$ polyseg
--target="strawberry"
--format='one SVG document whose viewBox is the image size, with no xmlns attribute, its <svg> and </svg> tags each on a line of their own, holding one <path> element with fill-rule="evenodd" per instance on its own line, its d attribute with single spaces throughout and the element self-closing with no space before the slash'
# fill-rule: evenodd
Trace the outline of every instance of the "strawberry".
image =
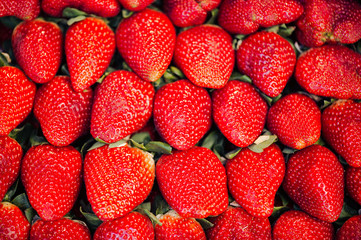
<svg viewBox="0 0 361 240">
<path fill-rule="evenodd" d="M 28 80 L 20 69 L 13 67 L 5 66 L 0 68 L 0 135 L 7 135 L 25 119 L 31 111 L 35 95 L 36 88 L 35 84 Z"/>
<path fill-rule="evenodd" d="M 126 239 L 149 240 L 154 240 L 154 229 L 152 223 L 149 218 L 137 212 L 130 212 L 124 216 L 110 221 L 103 222 L 97 229 L 94 235 L 93 240 L 109 240 Z"/>
<path fill-rule="evenodd" d="M 0 240 L 27 240 L 29 235 L 30 225 L 28 221 L 21 210 L 15 205 L 11 203 L 7 202 L 0 202 Z"/>
<path fill-rule="evenodd" d="M 338 100 L 324 110 L 322 114 L 322 130 L 325 141 L 330 144 L 333 149 L 345 159 L 348 164 L 354 167 L 361 167 L 361 137 L 359 133 L 361 126 L 361 103 L 354 102 L 353 100 Z"/>
<path fill-rule="evenodd" d="M 70 26 L 65 37 L 65 50 L 66 58 L 70 74 L 72 85 L 75 91 L 79 92 L 84 90 L 96 82 L 106 70 L 109 65 L 115 50 L 115 37 L 112 30 L 103 20 L 96 18 L 87 18 Z"/>
<path fill-rule="evenodd" d="M 359 168 L 349 167 L 346 171 L 346 188 L 350 196 L 357 202 L 361 205 L 361 168 Z"/>
<path fill-rule="evenodd" d="M 131 211 L 137 206 L 143 202 L 149 194 L 152 188 L 155 176 L 155 166 L 152 155 L 137 148 L 132 148 L 127 145 L 110 149 L 107 144 L 105 146 L 91 150 L 86 154 L 84 164 L 84 179 L 88 198 L 94 212 L 102 220 L 112 220 L 125 215 Z"/>
<path fill-rule="evenodd" d="M 9 16 L 14 16 L 23 20 L 28 21 L 35 19 L 39 14 L 40 12 L 40 0 L 3 0 L 1 1 L 0 2 L 0 17 Z"/>
<path fill-rule="evenodd" d="M 331 223 L 326 222 L 310 216 L 302 211 L 291 210 L 281 215 L 276 222 L 273 229 L 273 240 L 284 240 L 303 239 L 326 240 L 330 240 L 334 239 L 334 229 Z"/>
<path fill-rule="evenodd" d="M 119 1 L 123 7 L 131 11 L 141 11 L 143 10 L 154 1 L 152 0 L 119 0 Z"/>
<path fill-rule="evenodd" d="M 66 146 L 73 142 L 80 136 L 86 133 L 90 126 L 91 109 L 93 93 L 91 89 L 81 92 L 75 92 L 71 86 L 70 78 L 65 76 L 56 76 L 52 81 L 40 87 L 36 94 L 34 105 L 34 113 L 40 124 L 45 137 L 52 145 L 59 146 Z"/>
<path fill-rule="evenodd" d="M 159 187 L 162 194 L 169 205 L 173 209 L 182 217 L 203 218 L 213 215 L 217 215 L 225 211 L 228 204 L 227 182 L 225 169 L 222 164 L 214 153 L 208 149 L 203 147 L 194 147 L 190 149 L 182 151 L 175 151 L 170 155 L 162 155 L 158 161 L 156 167 L 156 174 Z"/>
<path fill-rule="evenodd" d="M 320 138 L 321 132 L 321 112 L 316 103 L 310 98 L 305 95 L 298 93 L 293 93 L 285 96 L 275 103 L 269 110 L 267 117 L 267 124 L 268 128 L 272 133 L 276 134 L 281 143 L 292 148 L 301 149 L 313 144 Z"/>
<path fill-rule="evenodd" d="M 361 55 L 346 47 L 339 45 L 326 45 L 319 48 L 312 48 L 302 54 L 297 60 L 295 72 L 295 77 L 300 86 L 309 92 L 316 95 L 336 98 L 347 99 L 351 98 L 356 99 L 361 98 Z"/>
<path fill-rule="evenodd" d="M 361 234 L 361 215 L 357 215 L 350 218 L 346 221 L 338 231 L 335 239 L 338 240 L 360 240 Z"/>
<path fill-rule="evenodd" d="M 263 31 L 251 35 L 242 42 L 236 53 L 237 66 L 240 71 L 249 76 L 252 80 L 253 84 L 270 97 L 274 97 L 280 94 L 285 87 L 288 80 L 291 76 L 296 62 L 296 55 L 290 43 L 276 33 Z"/>
<path fill-rule="evenodd" d="M 166 15 L 157 11 L 149 9 L 144 10 L 134 14 L 130 17 L 122 20 L 119 25 L 116 31 L 116 41 L 118 50 L 125 61 L 129 66 L 138 76 L 147 81 L 153 82 L 159 79 L 164 74 L 172 59 L 175 43 L 175 37 L 176 35 L 174 27 Z"/>
<path fill-rule="evenodd" d="M 172 146 L 180 150 L 185 150 L 194 146 L 205 134 L 210 128 L 212 123 L 211 114 L 211 99 L 208 93 L 205 89 L 194 85 L 187 80 L 180 80 L 164 86 L 156 92 L 154 103 L 154 123 L 157 130 L 163 138 L 166 141 Z"/>
<path fill-rule="evenodd" d="M 242 0 L 225 0 L 221 3 L 218 18 L 219 25 L 232 34 L 249 34 L 257 31 L 261 27 L 268 27 L 285 23 L 289 23 L 294 21 L 301 16 L 303 12 L 303 8 L 301 4 L 298 0 L 248 0 L 250 1 Z"/>
<path fill-rule="evenodd" d="M 225 86 L 233 70 L 235 59 L 235 54 L 232 45 L 232 37 L 220 27 L 213 25 L 202 25 L 184 31 L 179 34 L 176 39 L 176 43 L 174 55 L 174 62 L 183 72 L 188 79 L 193 83 L 201 87 L 212 88 L 221 88 Z"/>
<path fill-rule="evenodd" d="M 60 219 L 71 210 L 76 199 L 80 188 L 82 161 L 80 154 L 73 146 L 61 147 L 57 147 L 50 145 L 40 145 L 31 147 L 25 155 L 23 161 L 21 169 L 21 178 L 31 205 L 37 212 L 41 218 L 47 221 L 52 220 Z"/>
<path fill-rule="evenodd" d="M 183 239 L 192 240 L 206 240 L 206 236 L 204 231 L 199 223 L 193 218 L 185 218 L 178 215 L 174 210 L 169 210 L 166 214 L 158 216 L 159 220 L 162 224 L 161 227 L 158 223 L 155 227 L 155 234 L 157 240 L 185 240 Z"/>
<path fill-rule="evenodd" d="M 344 171 L 336 156 L 327 148 L 319 145 L 313 145 L 299 151 L 292 155 L 288 162 L 285 178 L 283 184 L 283 188 L 293 201 L 304 211 L 312 216 L 324 221 L 333 222 L 337 220 L 342 210 L 344 194 Z"/>
<path fill-rule="evenodd" d="M 153 86 L 148 82 L 142 80 L 134 73 L 126 71 L 115 71 L 106 77 L 100 86 L 96 89 L 91 117 L 91 133 L 94 138 L 98 138 L 106 142 L 116 142 L 133 133 L 141 129 L 147 122 L 151 115 L 153 106 L 153 100 L 155 92 Z"/>
<path fill-rule="evenodd" d="M 262 132 L 266 120 L 267 110 L 268 108 L 266 103 L 256 90 L 251 84 L 239 81 L 232 80 L 223 88 L 215 91 L 212 93 L 213 101 L 212 105 L 213 111 L 213 119 L 220 130 L 228 140 L 237 146 L 241 147 L 245 147 L 253 143 Z"/>
<path fill-rule="evenodd" d="M 250 215 L 243 208 L 238 208 L 228 207 L 226 211 L 220 215 L 211 220 L 214 224 L 214 226 L 207 230 L 207 236 L 209 240 L 224 240 L 228 239 L 247 240 L 271 240 L 271 226 L 268 218 L 264 218 L 256 217 Z"/>
</svg>

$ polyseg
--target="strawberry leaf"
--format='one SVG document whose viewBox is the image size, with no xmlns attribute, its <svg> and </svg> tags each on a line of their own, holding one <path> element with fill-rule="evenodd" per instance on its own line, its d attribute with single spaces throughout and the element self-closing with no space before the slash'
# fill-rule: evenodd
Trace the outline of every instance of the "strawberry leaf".
<svg viewBox="0 0 361 240">
<path fill-rule="evenodd" d="M 62 16 L 66 18 L 75 18 L 81 16 L 85 17 L 85 16 L 89 15 L 87 13 L 78 9 L 69 7 L 66 7 L 63 11 Z"/>
<path fill-rule="evenodd" d="M 136 133 L 131 136 L 131 140 L 135 141 L 137 143 L 141 143 L 146 144 L 151 141 L 151 138 L 148 132 L 138 132 L 140 133 Z"/>
<path fill-rule="evenodd" d="M 131 136 L 128 136 L 114 143 L 110 143 L 109 146 L 109 148 L 113 148 L 120 147 L 126 145 L 129 140 L 129 137 Z"/>
<path fill-rule="evenodd" d="M 215 24 L 219 11 L 219 9 L 217 8 L 213 9 L 211 12 L 211 16 L 207 22 L 204 24 Z"/>
<path fill-rule="evenodd" d="M 124 19 L 131 17 L 134 13 L 134 11 L 131 11 L 126 9 L 122 9 L 121 14 L 121 15 L 123 18 Z"/>
<path fill-rule="evenodd" d="M 151 141 L 145 145 L 146 150 L 152 152 L 168 154 L 171 154 L 172 152 L 172 147 L 168 144 L 163 142 L 157 141 Z"/>
<path fill-rule="evenodd" d="M 133 147 L 136 147 L 142 150 L 146 150 L 146 149 L 143 143 L 139 143 L 132 139 L 130 139 L 131 144 L 132 142 Z"/>
<path fill-rule="evenodd" d="M 82 207 L 80 207 L 80 211 L 81 213 L 85 218 L 88 226 L 90 230 L 95 231 L 99 226 L 102 222 L 94 213 L 91 213 L 83 211 Z"/>
<path fill-rule="evenodd" d="M 277 33 L 284 38 L 288 37 L 292 35 L 296 28 L 295 26 L 290 26 L 288 27 L 287 25 L 283 24 L 282 25 L 281 24 Z"/>
<path fill-rule="evenodd" d="M 217 135 L 219 135 L 217 131 L 213 131 L 209 133 L 204 139 L 201 146 L 207 148 L 211 150 L 212 148 L 215 144 L 219 136 Z"/>
<path fill-rule="evenodd" d="M 24 212 L 25 216 L 30 223 L 32 223 L 33 220 L 36 214 L 37 214 L 34 208 L 31 207 L 26 209 L 25 210 Z"/>
<path fill-rule="evenodd" d="M 97 142 L 93 144 L 87 151 L 89 151 L 105 146 L 103 145 L 107 145 L 105 143 Z"/>
<path fill-rule="evenodd" d="M 159 214 L 164 214 L 170 210 L 171 209 L 167 202 L 159 195 L 157 195 L 154 202 L 155 202 L 155 203 L 156 208 L 155 213 L 157 217 Z"/>
<path fill-rule="evenodd" d="M 196 219 L 197 222 L 199 222 L 203 229 L 206 230 L 211 228 L 215 225 L 208 220 L 203 218 L 204 219 Z"/>
<path fill-rule="evenodd" d="M 15 181 L 15 182 L 9 189 L 5 195 L 3 201 L 8 201 L 9 203 L 15 194 L 18 188 L 19 178 Z"/>
<path fill-rule="evenodd" d="M 82 21 L 83 20 L 87 18 L 84 16 L 78 16 L 73 18 L 72 18 L 67 21 L 67 24 L 70 26 L 75 23 L 78 22 Z"/>
<path fill-rule="evenodd" d="M 0 53 L 0 67 L 5 66 L 9 66 L 10 61 L 11 63 L 11 59 L 10 57 L 7 53 L 1 52 Z"/>
<path fill-rule="evenodd" d="M 18 207 L 22 210 L 24 211 L 26 209 L 31 208 L 31 206 L 27 197 L 25 193 L 23 193 L 15 197 L 12 201 L 12 203 Z"/>
<path fill-rule="evenodd" d="M 241 150 L 243 148 L 238 148 L 236 149 L 231 151 L 225 154 L 225 156 L 227 159 L 231 159 L 235 157 Z"/>
<path fill-rule="evenodd" d="M 258 137 L 253 144 L 248 147 L 251 151 L 258 153 L 262 153 L 264 149 L 268 147 L 272 144 L 277 140 L 277 136 L 275 135 L 262 135 Z"/>
</svg>

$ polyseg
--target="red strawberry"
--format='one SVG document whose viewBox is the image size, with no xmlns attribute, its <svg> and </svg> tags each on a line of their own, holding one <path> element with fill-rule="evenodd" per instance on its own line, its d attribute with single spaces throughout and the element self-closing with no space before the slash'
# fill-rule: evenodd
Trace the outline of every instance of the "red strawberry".
<svg viewBox="0 0 361 240">
<path fill-rule="evenodd" d="M 152 188 L 155 176 L 155 172 L 154 161 L 152 155 L 137 148 L 132 148 L 127 145 L 110 149 L 107 145 L 88 152 L 85 157 L 84 166 L 84 179 L 88 198 L 94 212 L 102 220 L 111 220 L 123 216 L 128 213 L 145 200 L 149 194 Z"/>
<path fill-rule="evenodd" d="M 361 167 L 361 138 L 360 134 L 361 122 L 361 103 L 358 103 L 351 100 L 338 100 L 330 106 L 326 108 L 322 114 L 322 130 L 325 141 L 329 143 L 332 148 L 345 159 L 347 163 L 354 167 Z"/>
<path fill-rule="evenodd" d="M 34 105 L 34 113 L 40 124 L 46 139 L 52 144 L 56 146 L 66 146 L 75 141 L 78 137 L 87 132 L 90 126 L 91 109 L 93 93 L 91 89 L 81 92 L 75 92 L 71 86 L 70 78 L 65 76 L 57 76 L 50 82 L 40 87 L 36 94 Z"/>
<path fill-rule="evenodd" d="M 268 218 L 261 218 L 252 216 L 247 213 L 244 209 L 240 208 L 235 208 L 229 207 L 226 211 L 212 220 L 211 220 L 215 225 L 207 231 L 207 236 L 209 240 L 226 240 L 230 239 L 245 240 L 271 240 L 271 226 Z"/>
<path fill-rule="evenodd" d="M 80 188 L 82 161 L 80 154 L 73 146 L 61 147 L 57 147 L 50 145 L 38 145 L 30 148 L 24 157 L 21 170 L 21 178 L 31 205 L 37 212 L 41 218 L 48 221 L 62 218 L 66 214 L 70 211 L 77 197 Z"/>
<path fill-rule="evenodd" d="M 361 55 L 344 46 L 338 45 L 326 45 L 319 48 L 313 48 L 303 53 L 298 59 L 295 72 L 295 77 L 300 86 L 307 90 L 309 92 L 316 95 L 336 98 L 347 99 L 351 98 L 356 99 L 361 98 Z"/>
<path fill-rule="evenodd" d="M 31 111 L 33 104 L 36 88 L 35 84 L 28 80 L 21 70 L 14 67 L 4 66 L 6 67 L 0 67 L 0 131 L 0 135 L 7 135 L 25 119 Z"/>
<path fill-rule="evenodd" d="M 29 235 L 30 225 L 28 221 L 25 217 L 23 213 L 17 206 L 12 204 L 8 202 L 0 202 L 0 240 L 27 240 Z"/>
<path fill-rule="evenodd" d="M 359 168 L 349 167 L 346 171 L 346 188 L 349 194 L 354 200 L 360 204 L 361 204 L 361 168 Z"/>
<path fill-rule="evenodd" d="M 103 222 L 97 229 L 94 235 L 93 240 L 109 240 L 126 239 L 149 240 L 154 240 L 154 229 L 152 223 L 149 218 L 137 212 L 130 212 L 124 216 L 110 221 Z"/>
<path fill-rule="evenodd" d="M 146 9 L 137 13 L 136 13 L 130 17 L 122 20 L 117 29 L 116 34 L 117 48 L 124 60 L 135 73 L 143 79 L 148 81 L 153 82 L 160 78 L 164 74 L 172 59 L 175 42 L 175 29 L 171 22 L 165 14 L 151 9 Z"/>
<path fill-rule="evenodd" d="M 241 147 L 245 147 L 253 143 L 262 132 L 266 119 L 267 110 L 268 108 L 266 103 L 251 84 L 234 80 L 227 83 L 227 84 L 224 88 L 214 91 L 212 95 L 213 99 L 212 107 L 213 109 L 213 117 L 216 124 L 221 131 L 228 140 L 237 146 Z"/>
<path fill-rule="evenodd" d="M 282 98 L 269 108 L 267 119 L 267 123 L 268 129 L 278 137 L 281 143 L 292 148 L 301 149 L 313 144 L 320 138 L 321 132 L 321 112 L 316 103 L 310 98 L 302 94 L 296 93 L 292 93 Z"/>
<path fill-rule="evenodd" d="M 37 19 L 32 21 L 20 23 L 14 30 L 12 36 L 12 43 L 14 54 L 18 63 L 28 77 L 29 76 L 35 83 L 44 83 L 49 81 L 54 77 L 57 72 L 61 62 L 62 48 L 62 32 L 57 24 Z"/>
<path fill-rule="evenodd" d="M 170 155 L 162 155 L 157 163 L 156 170 L 157 181 L 161 192 L 168 204 L 182 217 L 203 218 L 213 215 L 217 215 L 225 211 L 228 204 L 227 182 L 225 169 L 215 154 L 207 148 L 201 147 L 195 147 L 188 150 L 174 152 Z"/>
<path fill-rule="evenodd" d="M 336 240 L 360 240 L 361 234 L 361 215 L 356 215 L 358 216 L 354 216 L 348 219 L 338 231 L 336 236 Z"/>
<path fill-rule="evenodd" d="M 238 69 L 252 79 L 253 84 L 270 97 L 274 97 L 280 94 L 286 85 L 287 81 L 291 77 L 296 61 L 296 55 L 290 43 L 280 36 L 272 32 L 259 32 L 249 36 L 249 37 L 243 41 L 236 53 L 236 57 Z"/>
<path fill-rule="evenodd" d="M 87 18 L 85 19 L 70 26 L 70 27 L 66 33 L 65 40 L 65 50 L 66 58 L 69 69 L 72 85 L 75 91 L 80 92 L 92 85 L 101 77 L 109 65 L 115 50 L 115 37 L 112 30 L 103 20 L 96 18 Z"/>
<path fill-rule="evenodd" d="M 185 150 L 194 146 L 204 135 L 210 128 L 212 123 L 211 114 L 211 99 L 208 93 L 205 89 L 196 86 L 186 80 L 180 80 L 173 83 L 167 84 L 157 91 L 154 102 L 154 123 L 161 136 L 172 146 L 180 150 Z"/>
<path fill-rule="evenodd" d="M 187 30 L 181 33 L 177 36 L 174 57 L 175 64 L 178 65 L 188 79 L 196 85 L 209 88 L 221 88 L 225 86 L 233 70 L 235 59 L 235 54 L 232 45 L 232 40 L 231 36 L 218 26 L 212 25 L 202 25 Z"/>
<path fill-rule="evenodd" d="M 344 194 L 344 171 L 340 163 L 335 155 L 331 151 L 324 147 L 319 145 L 313 145 L 299 151 L 292 155 L 288 162 L 285 178 L 283 184 L 284 189 L 294 202 L 300 206 L 300 208 L 312 216 L 316 217 L 321 220 L 329 222 L 333 222 L 337 220 L 342 210 Z"/>
<path fill-rule="evenodd" d="M 9 16 L 15 16 L 23 20 L 29 21 L 34 19 L 39 15 L 40 11 L 40 0 L 3 0 L 1 1 L 0 2 L 0 17 Z"/>
<path fill-rule="evenodd" d="M 155 93 L 153 86 L 148 82 L 141 80 L 138 76 L 131 72 L 123 71 L 116 71 L 107 76 L 102 83 L 96 90 L 94 98 L 94 104 L 92 109 L 91 122 L 91 133 L 94 138 L 99 138 L 106 142 L 116 142 L 133 133 L 145 126 L 152 113 L 154 93 Z"/>
<path fill-rule="evenodd" d="M 144 9 L 154 1 L 152 0 L 119 0 L 119 1 L 123 7 L 131 11 L 140 11 Z"/>
<path fill-rule="evenodd" d="M 156 240 L 183 240 L 185 239 L 190 240 L 206 240 L 206 236 L 204 231 L 199 223 L 193 218 L 185 218 L 178 215 L 174 210 L 169 210 L 166 214 L 159 216 L 159 220 L 162 224 L 161 226 L 157 224 L 155 227 Z"/>
<path fill-rule="evenodd" d="M 233 34 L 249 34 L 257 31 L 258 28 L 263 27 L 268 27 L 280 24 L 292 22 L 299 18 L 303 12 L 303 8 L 301 4 L 298 0 L 224 0 L 220 6 L 220 11 L 218 17 L 218 23 L 227 31 Z"/>
<path fill-rule="evenodd" d="M 285 240 L 302 239 L 325 240 L 330 240 L 334 239 L 334 229 L 331 223 L 326 222 L 310 216 L 304 212 L 292 210 L 281 215 L 274 225 L 273 232 L 273 240 Z"/>
</svg>

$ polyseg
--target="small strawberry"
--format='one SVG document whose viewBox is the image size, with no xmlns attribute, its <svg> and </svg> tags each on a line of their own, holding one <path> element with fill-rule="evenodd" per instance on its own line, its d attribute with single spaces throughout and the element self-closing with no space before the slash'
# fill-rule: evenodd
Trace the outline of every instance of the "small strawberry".
<svg viewBox="0 0 361 240">
<path fill-rule="evenodd" d="M 230 35 L 218 26 L 212 25 L 202 25 L 184 31 L 179 34 L 176 39 L 176 43 L 174 57 L 175 64 L 179 67 L 188 79 L 196 85 L 208 88 L 221 88 L 225 86 L 233 70 L 235 59 L 235 53 L 232 47 L 232 39 Z"/>
<path fill-rule="evenodd" d="M 361 205 L 361 168 L 359 168 L 349 167 L 346 171 L 346 188 L 350 196 L 357 202 Z"/>
<path fill-rule="evenodd" d="M 57 147 L 50 145 L 38 145 L 30 148 L 24 157 L 21 169 L 21 178 L 31 205 L 37 212 L 41 218 L 47 221 L 61 218 L 70 211 L 77 197 L 80 188 L 82 161 L 80 154 L 73 146 L 61 147 Z"/>
<path fill-rule="evenodd" d="M 35 19 L 39 14 L 40 12 L 40 0 L 3 0 L 1 1 L 0 2 L 0 17 L 9 16 L 14 16 L 23 20 L 28 21 Z"/>
<path fill-rule="evenodd" d="M 29 235 L 30 224 L 26 218 L 23 213 L 17 206 L 12 204 L 8 202 L 0 202 L 0 240 L 27 240 Z"/>
<path fill-rule="evenodd" d="M 138 76 L 147 81 L 153 82 L 159 79 L 164 73 L 168 67 L 172 59 L 174 49 L 176 33 L 173 25 L 166 15 L 160 12 L 150 9 L 146 9 L 134 14 L 130 17 L 121 21 L 116 32 L 116 36 L 117 48 L 124 60 L 129 66 Z"/>
<path fill-rule="evenodd" d="M 319 48 L 312 48 L 302 54 L 297 60 L 295 72 L 295 77 L 300 86 L 302 87 L 310 93 L 321 96 L 345 99 L 357 99 L 361 98 L 361 55 L 346 47 L 341 45 L 326 45 Z"/>
<path fill-rule="evenodd" d="M 143 10 L 155 0 L 119 0 L 122 6 L 128 10 L 133 11 L 141 11 Z"/>
<path fill-rule="evenodd" d="M 292 155 L 288 162 L 285 178 L 283 184 L 283 188 L 293 201 L 303 210 L 312 216 L 324 221 L 333 222 L 337 220 L 342 210 L 344 194 L 344 171 L 342 166 L 335 155 L 331 151 L 324 147 L 319 145 L 313 145 L 299 151 Z"/>
<path fill-rule="evenodd" d="M 28 80 L 20 69 L 13 67 L 5 66 L 0 68 L 0 135 L 2 136 L 7 135 L 25 119 L 31 111 L 35 95 L 36 88 L 35 84 Z"/>
<path fill-rule="evenodd" d="M 213 109 L 213 119 L 220 130 L 228 140 L 237 146 L 241 147 L 245 147 L 253 143 L 261 133 L 265 124 L 268 106 L 265 101 L 251 84 L 239 81 L 233 80 L 229 82 L 224 88 L 214 91 L 212 95 L 213 99 L 212 107 Z"/>
<path fill-rule="evenodd" d="M 361 215 L 356 215 L 358 216 L 354 216 L 348 219 L 337 232 L 335 240 L 360 240 L 361 238 Z"/>
<path fill-rule="evenodd" d="M 103 20 L 96 18 L 87 18 L 70 26 L 65 37 L 65 52 L 71 80 L 74 90 L 78 92 L 82 91 L 96 82 L 103 74 L 109 65 L 115 50 L 115 37 L 112 30 Z"/>
</svg>

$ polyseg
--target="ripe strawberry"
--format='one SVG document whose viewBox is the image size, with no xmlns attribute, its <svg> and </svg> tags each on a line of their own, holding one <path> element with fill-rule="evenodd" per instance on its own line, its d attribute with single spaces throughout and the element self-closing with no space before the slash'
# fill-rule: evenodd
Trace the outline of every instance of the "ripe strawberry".
<svg viewBox="0 0 361 240">
<path fill-rule="evenodd" d="M 354 216 L 348 219 L 338 231 L 336 236 L 336 240 L 360 240 L 361 234 L 361 215 L 356 215 L 358 216 Z"/>
<path fill-rule="evenodd" d="M 300 86 L 307 90 L 309 92 L 316 95 L 344 99 L 348 99 L 350 98 L 357 99 L 361 98 L 361 68 L 359 67 L 361 64 L 361 55 L 344 46 L 338 45 L 326 45 L 322 47 L 310 49 L 302 54 L 298 59 L 295 71 L 295 77 Z"/>
<path fill-rule="evenodd" d="M 326 222 L 310 216 L 304 212 L 300 211 L 291 210 L 281 215 L 274 225 L 273 232 L 273 240 L 285 240 L 302 239 L 325 240 L 330 240 L 334 239 L 334 229 L 331 223 Z"/>
<path fill-rule="evenodd" d="M 235 59 L 235 54 L 232 45 L 232 39 L 230 35 L 218 26 L 212 25 L 202 25 L 184 31 L 177 36 L 174 57 L 175 64 L 180 68 L 188 79 L 196 85 L 209 88 L 221 88 L 225 86 L 233 70 Z"/>
<path fill-rule="evenodd" d="M 85 157 L 84 166 L 84 179 L 88 198 L 94 212 L 102 220 L 111 220 L 123 216 L 131 211 L 137 206 L 144 201 L 149 194 L 152 188 L 155 176 L 155 166 L 152 155 L 137 148 L 132 148 L 127 145 L 110 149 L 107 145 L 88 152 Z"/>
<path fill-rule="evenodd" d="M 8 202 L 0 202 L 0 240 L 27 240 L 29 235 L 30 225 L 28 221 L 25 217 L 23 213 L 17 206 L 12 204 Z"/>
<path fill-rule="evenodd" d="M 321 112 L 316 103 L 310 98 L 305 95 L 297 93 L 293 93 L 285 96 L 275 103 L 269 110 L 267 118 L 267 125 L 269 130 L 273 133 L 277 135 L 281 143 L 292 148 L 301 149 L 314 144 L 320 138 L 321 132 Z"/>
<path fill-rule="evenodd" d="M 220 130 L 229 141 L 239 147 L 245 147 L 253 143 L 261 133 L 265 124 L 267 111 L 267 104 L 251 84 L 239 81 L 233 80 L 229 82 L 224 88 L 214 91 L 212 95 L 213 99 L 212 107 L 213 109 L 213 117 L 216 124 Z"/>
<path fill-rule="evenodd" d="M 14 16 L 23 20 L 28 21 L 35 19 L 39 14 L 40 12 L 40 0 L 3 0 L 1 1 L 0 2 L 0 17 L 9 16 Z"/>
<path fill-rule="evenodd" d="M 5 66 L 0 68 L 0 135 L 2 136 L 7 135 L 25 119 L 31 111 L 33 104 L 36 88 L 35 84 L 28 80 L 20 69 L 13 67 Z"/>
<path fill-rule="evenodd" d="M 142 11 L 144 9 L 154 1 L 152 0 L 119 0 L 119 1 L 123 7 L 131 11 Z"/>
<path fill-rule="evenodd" d="M 154 229 L 152 223 L 149 218 L 137 212 L 130 212 L 124 216 L 110 221 L 103 222 L 97 229 L 94 235 L 93 240 L 109 240 L 126 239 L 149 240 L 154 240 Z"/>
<path fill-rule="evenodd" d="M 225 211 L 228 204 L 227 182 L 225 169 L 215 154 L 207 148 L 201 147 L 195 147 L 188 150 L 174 152 L 170 155 L 162 155 L 157 163 L 156 170 L 157 181 L 161 192 L 168 204 L 182 217 L 203 218 L 213 215 L 217 215 Z"/>
<path fill-rule="evenodd" d="M 358 103 L 351 100 L 338 100 L 330 106 L 326 108 L 322 114 L 322 130 L 325 141 L 329 143 L 332 148 L 345 159 L 347 163 L 354 167 L 361 167 L 361 137 L 359 133 L 361 126 L 361 103 Z"/>
<path fill-rule="evenodd" d="M 85 19 L 70 26 L 70 27 L 66 33 L 65 40 L 65 50 L 66 58 L 69 69 L 72 85 L 75 91 L 79 92 L 84 90 L 96 82 L 106 70 L 109 65 L 115 50 L 115 37 L 112 30 L 103 20 L 96 18 L 87 18 Z"/>
<path fill-rule="evenodd" d="M 50 145 L 38 145 L 30 148 L 24 157 L 21 169 L 21 178 L 31 205 L 37 212 L 41 218 L 47 221 L 61 218 L 70 211 L 77 197 L 80 188 L 82 161 L 80 154 L 73 146 L 61 147 L 57 147 Z"/>
<path fill-rule="evenodd" d="M 272 32 L 266 32 L 262 31 L 251 35 L 242 42 L 236 53 L 236 57 L 238 69 L 252 79 L 253 84 L 270 97 L 274 97 L 280 94 L 286 85 L 287 81 L 291 77 L 296 61 L 296 55 L 290 43 L 280 36 Z"/>
<path fill-rule="evenodd" d="M 180 150 L 185 150 L 194 146 L 204 135 L 210 128 L 212 123 L 211 114 L 211 98 L 206 90 L 193 84 L 186 80 L 180 80 L 166 85 L 157 91 L 154 102 L 154 123 L 159 134 L 172 146 Z"/>
<path fill-rule="evenodd" d="M 319 145 L 313 145 L 299 151 L 292 155 L 288 162 L 285 178 L 283 184 L 284 189 L 294 202 L 300 206 L 300 208 L 312 216 L 316 217 L 321 220 L 329 222 L 333 222 L 337 220 L 342 210 L 344 194 L 344 171 L 340 163 L 335 155 L 331 151 L 324 147 Z"/>
<path fill-rule="evenodd" d="M 117 48 L 124 60 L 133 70 L 138 76 L 147 81 L 154 82 L 162 76 L 168 67 L 172 59 L 174 49 L 176 32 L 173 25 L 166 15 L 157 11 L 149 9 L 146 9 L 142 11 L 134 14 L 130 17 L 122 20 L 117 29 L 116 36 Z"/>
<path fill-rule="evenodd" d="M 219 25 L 232 34 L 249 34 L 257 31 L 258 28 L 263 27 L 268 27 L 284 23 L 292 22 L 299 18 L 303 12 L 303 8 L 299 0 L 248 0 L 250 1 L 242 0 L 224 0 L 220 6 L 220 11 L 218 17 L 218 21 Z"/>
<path fill-rule="evenodd" d="M 349 167 L 346 171 L 346 188 L 349 194 L 354 200 L 360 204 L 361 204 L 361 168 L 359 168 Z"/>
<path fill-rule="evenodd" d="M 153 86 L 148 82 L 141 80 L 135 73 L 124 71 L 115 71 L 106 77 L 102 83 L 97 89 L 95 93 L 91 119 L 91 133 L 94 138 L 98 138 L 109 143 L 118 141 L 131 134 L 139 130 L 144 126 L 145 126 L 151 115 L 153 106 L 154 90 Z"/>
</svg>

